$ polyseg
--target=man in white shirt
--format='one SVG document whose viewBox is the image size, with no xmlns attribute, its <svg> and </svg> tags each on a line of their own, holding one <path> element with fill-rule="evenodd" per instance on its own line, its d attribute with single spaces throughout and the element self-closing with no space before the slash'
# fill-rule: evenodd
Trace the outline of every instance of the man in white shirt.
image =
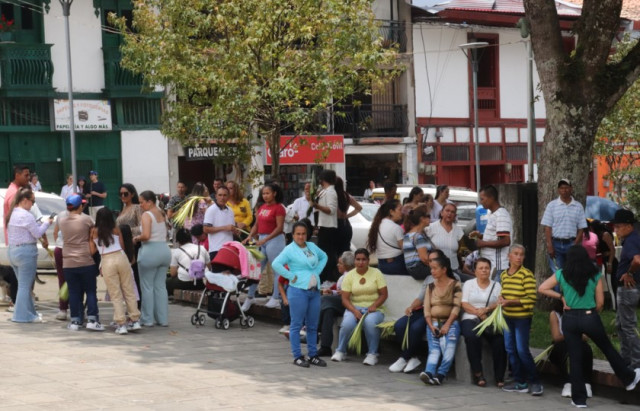
<svg viewBox="0 0 640 411">
<path fill-rule="evenodd" d="M 478 231 L 474 231 L 468 235 L 476 240 L 476 244 L 480 251 L 480 256 L 488 259 L 491 263 L 492 273 L 500 273 L 508 268 L 509 264 L 508 255 L 508 251 L 511 244 L 511 235 L 513 231 L 511 216 L 507 210 L 501 206 L 498 200 L 498 192 L 495 186 L 489 185 L 482 188 L 479 194 L 479 200 L 482 206 L 491 211 L 487 223 L 484 233 Z"/>
<path fill-rule="evenodd" d="M 285 225 L 284 229 L 287 239 L 287 245 L 292 241 L 291 236 L 291 231 L 294 223 L 305 218 L 309 218 L 309 219 L 313 228 L 314 225 L 315 217 L 313 212 L 307 217 L 307 211 L 309 210 L 310 194 L 310 183 L 306 183 L 304 187 L 304 195 L 294 200 L 294 202 L 287 207 L 287 213 L 285 217 Z"/>
<path fill-rule="evenodd" d="M 204 231 L 208 235 L 210 260 L 214 260 L 215 256 L 225 242 L 233 241 L 233 235 L 236 229 L 236 225 L 233 211 L 226 205 L 229 195 L 228 189 L 224 186 L 220 186 L 215 195 L 215 203 L 206 210 L 203 223 Z"/>
</svg>

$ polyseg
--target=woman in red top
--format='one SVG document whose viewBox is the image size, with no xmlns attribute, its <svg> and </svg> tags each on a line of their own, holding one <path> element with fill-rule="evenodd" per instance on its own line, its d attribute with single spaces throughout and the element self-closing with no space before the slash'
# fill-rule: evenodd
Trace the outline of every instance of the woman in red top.
<svg viewBox="0 0 640 411">
<path fill-rule="evenodd" d="M 284 221 L 286 210 L 282 203 L 284 197 L 281 189 L 277 184 L 271 183 L 265 185 L 260 192 L 264 203 L 256 212 L 256 223 L 252 228 L 248 238 L 242 242 L 245 243 L 257 237 L 256 245 L 260 246 L 262 252 L 266 258 L 262 262 L 263 267 L 274 260 L 286 246 L 285 239 L 283 232 Z M 274 287 L 272 296 L 265 305 L 267 308 L 277 308 L 279 305 L 278 274 L 274 272 Z M 249 289 L 247 298 L 242 307 L 242 311 L 247 311 L 253 303 L 257 284 L 252 284 Z"/>
</svg>

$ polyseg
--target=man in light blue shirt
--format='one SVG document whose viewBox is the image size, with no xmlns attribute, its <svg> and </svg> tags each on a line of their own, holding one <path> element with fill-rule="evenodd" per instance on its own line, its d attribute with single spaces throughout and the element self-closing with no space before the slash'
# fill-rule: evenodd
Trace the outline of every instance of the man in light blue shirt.
<svg viewBox="0 0 640 411">
<path fill-rule="evenodd" d="M 568 179 L 561 179 L 558 184 L 558 189 L 559 197 L 548 204 L 545 210 L 541 223 L 545 228 L 545 237 L 549 263 L 551 269 L 554 273 L 563 267 L 568 249 L 573 245 L 582 243 L 583 229 L 587 227 L 584 207 L 572 197 L 572 185 Z"/>
</svg>

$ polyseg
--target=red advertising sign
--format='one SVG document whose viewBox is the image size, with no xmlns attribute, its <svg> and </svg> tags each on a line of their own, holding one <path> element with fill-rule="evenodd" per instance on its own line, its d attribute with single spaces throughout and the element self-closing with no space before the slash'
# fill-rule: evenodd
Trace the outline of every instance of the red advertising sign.
<svg viewBox="0 0 640 411">
<path fill-rule="evenodd" d="M 344 145 L 344 137 L 336 135 L 325 135 L 321 136 L 280 136 L 280 143 L 281 150 L 280 155 L 280 165 L 291 165 L 340 163 L 341 164 L 345 162 Z M 272 162 L 271 150 L 266 142 L 266 164 L 271 166 Z"/>
</svg>

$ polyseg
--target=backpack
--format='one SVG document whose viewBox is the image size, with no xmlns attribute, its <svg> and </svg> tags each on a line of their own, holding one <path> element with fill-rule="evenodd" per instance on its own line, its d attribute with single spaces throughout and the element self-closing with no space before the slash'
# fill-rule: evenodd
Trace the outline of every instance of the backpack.
<svg viewBox="0 0 640 411">
<path fill-rule="evenodd" d="M 205 263 L 199 259 L 200 251 L 201 246 L 198 243 L 198 253 L 196 257 L 192 257 L 181 247 L 178 248 L 188 256 L 191 261 L 190 262 L 189 268 L 184 267 L 181 263 L 178 264 L 188 273 L 190 278 L 194 280 L 194 285 L 198 279 L 199 280 L 203 279 L 205 275 Z"/>
</svg>

